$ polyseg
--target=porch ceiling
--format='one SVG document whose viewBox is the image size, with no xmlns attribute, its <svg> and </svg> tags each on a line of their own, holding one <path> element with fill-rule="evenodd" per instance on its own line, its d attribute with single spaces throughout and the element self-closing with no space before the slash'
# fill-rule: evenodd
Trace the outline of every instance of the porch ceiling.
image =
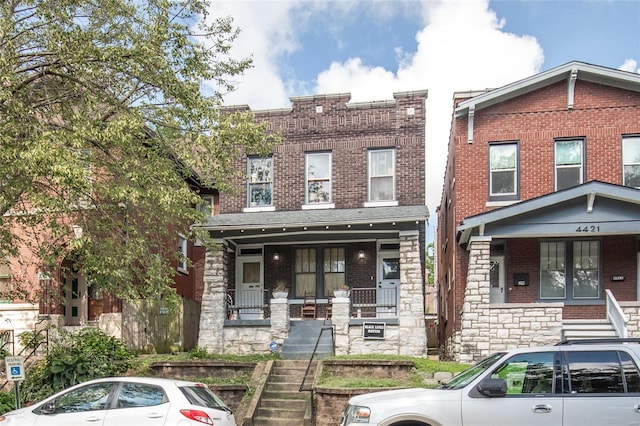
<svg viewBox="0 0 640 426">
<path fill-rule="evenodd" d="M 395 206 L 393 207 L 377 207 L 353 209 L 335 209 L 261 212 L 222 214 L 211 217 L 207 224 L 200 225 L 201 228 L 208 230 L 211 238 L 218 239 L 227 239 L 245 244 L 264 243 L 324 241 L 351 240 L 364 240 L 396 237 L 399 232 L 419 229 L 420 225 L 429 219 L 427 206 Z"/>
<path fill-rule="evenodd" d="M 624 234 L 640 234 L 640 191 L 636 189 L 597 181 L 593 181 L 588 183 L 553 193 L 481 214 L 465 218 L 457 230 L 458 245 L 467 245 L 471 236 L 490 236 L 494 238 L 589 236 Z"/>
</svg>

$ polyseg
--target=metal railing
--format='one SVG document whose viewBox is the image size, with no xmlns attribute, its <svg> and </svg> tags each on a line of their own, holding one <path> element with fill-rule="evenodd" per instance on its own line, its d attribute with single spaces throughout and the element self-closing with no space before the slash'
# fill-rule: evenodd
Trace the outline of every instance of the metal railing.
<svg viewBox="0 0 640 426">
<path fill-rule="evenodd" d="M 614 328 L 618 337 L 623 338 L 627 338 L 627 327 L 626 325 L 627 321 L 626 317 L 617 301 L 610 290 L 607 288 L 605 292 L 606 296 L 606 312 L 607 318 Z"/>
<path fill-rule="evenodd" d="M 351 316 L 357 318 L 366 317 L 393 316 L 397 316 L 397 288 L 382 288 L 372 287 L 370 288 L 351 288 Z"/>
<path fill-rule="evenodd" d="M 317 350 L 323 334 L 324 332 L 329 331 L 331 332 L 331 355 L 335 355 L 335 347 L 334 330 L 332 326 L 330 327 L 322 327 L 319 334 L 315 344 L 314 349 L 308 363 L 303 379 L 299 388 L 299 392 L 306 391 L 312 391 L 314 387 L 306 388 L 304 386 L 310 372 L 313 361 L 317 354 Z"/>
<path fill-rule="evenodd" d="M 245 290 L 229 289 L 227 293 L 226 302 L 227 319 L 265 319 L 270 317 L 269 294 L 269 290 L 255 289 Z"/>
</svg>

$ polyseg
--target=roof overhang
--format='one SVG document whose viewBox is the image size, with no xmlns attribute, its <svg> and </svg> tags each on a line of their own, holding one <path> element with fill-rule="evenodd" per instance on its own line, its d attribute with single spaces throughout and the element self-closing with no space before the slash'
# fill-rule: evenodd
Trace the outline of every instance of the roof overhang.
<svg viewBox="0 0 640 426">
<path fill-rule="evenodd" d="M 521 238 L 613 235 L 620 234 L 640 234 L 640 190 L 598 181 L 592 181 L 581 185 L 466 218 L 457 228 L 457 243 L 463 247 L 467 245 L 471 237 L 478 236 L 497 238 Z"/>
<path fill-rule="evenodd" d="M 423 206 L 372 207 L 355 209 L 335 209 L 255 212 L 222 214 L 211 217 L 208 223 L 194 226 L 209 231 L 209 236 L 215 240 L 229 240 L 237 244 L 259 244 L 304 243 L 319 241 L 344 241 L 355 240 L 359 241 L 397 237 L 400 232 L 417 230 L 429 219 L 428 208 Z"/>
<path fill-rule="evenodd" d="M 577 79 L 633 91 L 640 92 L 640 74 L 574 61 L 568 63 L 499 88 L 483 92 L 459 103 L 455 110 L 455 117 L 461 117 L 488 107 L 539 89 L 546 86 L 565 80 L 568 84 L 570 93 L 572 89 L 572 84 Z M 572 105 L 571 92 L 568 101 L 570 108 Z"/>
</svg>

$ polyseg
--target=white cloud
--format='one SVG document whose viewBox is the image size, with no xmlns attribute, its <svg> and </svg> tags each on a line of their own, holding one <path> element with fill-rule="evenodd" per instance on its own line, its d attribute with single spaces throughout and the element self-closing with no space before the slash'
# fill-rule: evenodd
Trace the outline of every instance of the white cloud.
<svg viewBox="0 0 640 426">
<path fill-rule="evenodd" d="M 253 55 L 255 68 L 247 72 L 237 91 L 225 97 L 227 104 L 246 103 L 255 109 L 289 106 L 288 96 L 296 94 L 351 92 L 353 101 L 390 100 L 394 91 L 427 89 L 429 93 L 427 104 L 427 204 L 432 215 L 431 223 L 435 223 L 435 208 L 440 202 L 452 109 L 453 91 L 497 87 L 538 72 L 543 62 L 543 51 L 535 38 L 507 33 L 503 29 L 505 22 L 489 9 L 488 0 L 442 0 L 418 2 L 425 25 L 416 36 L 418 50 L 412 55 L 398 48 L 388 53 L 398 61 L 396 70 L 367 66 L 357 57 L 341 62 L 335 62 L 318 74 L 315 87 L 302 93 L 292 91 L 302 83 L 282 75 L 278 65 L 281 57 L 304 47 L 299 45 L 297 35 L 314 13 L 330 13 L 336 23 L 342 17 L 347 20 L 354 7 L 364 7 L 374 17 L 372 10 L 377 10 L 377 19 L 385 19 L 393 10 L 386 7 L 393 3 L 366 2 L 318 1 L 214 1 L 214 11 L 217 16 L 231 15 L 243 32 L 234 45 L 234 54 Z M 416 2 L 393 2 L 394 5 L 406 5 L 395 9 L 397 14 L 415 12 Z"/>
<path fill-rule="evenodd" d="M 640 67 L 638 67 L 637 61 L 632 59 L 626 59 L 624 63 L 621 65 L 619 69 L 625 71 L 640 73 Z"/>
<path fill-rule="evenodd" d="M 427 89 L 429 93 L 427 104 L 427 203 L 435 222 L 435 207 L 439 204 L 444 174 L 452 108 L 453 91 L 460 90 L 498 87 L 538 72 L 543 62 L 543 53 L 540 46 L 533 37 L 519 36 L 502 31 L 504 24 L 488 7 L 488 1 L 447 1 L 438 3 L 424 2 L 423 13 L 427 20 L 424 29 L 417 34 L 418 50 L 409 61 L 405 56 L 396 73 L 375 67 L 365 67 L 357 57 L 342 63 L 334 63 L 319 75 L 315 93 L 351 92 L 353 101 L 390 99 L 394 91 Z"/>
</svg>

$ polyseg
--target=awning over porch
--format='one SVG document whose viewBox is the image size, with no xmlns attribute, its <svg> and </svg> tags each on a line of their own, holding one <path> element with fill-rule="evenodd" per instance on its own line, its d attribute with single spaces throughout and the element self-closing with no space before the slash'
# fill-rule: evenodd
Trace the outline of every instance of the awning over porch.
<svg viewBox="0 0 640 426">
<path fill-rule="evenodd" d="M 238 243 L 249 244 L 267 241 L 271 243 L 290 241 L 298 237 L 307 241 L 337 238 L 344 240 L 354 240 L 384 238 L 402 231 L 416 230 L 429 219 L 428 209 L 426 205 L 413 206 L 372 207 L 353 209 L 321 209 L 286 211 L 274 211 L 222 214 L 211 217 L 208 223 L 197 226 L 208 230 L 211 238 L 233 240 Z"/>
<path fill-rule="evenodd" d="M 592 181 L 581 185 L 466 218 L 457 229 L 457 241 L 460 246 L 466 246 L 472 236 L 489 236 L 493 238 L 507 238 L 564 237 L 568 235 L 585 236 L 640 234 L 640 190 L 599 181 Z"/>
</svg>

